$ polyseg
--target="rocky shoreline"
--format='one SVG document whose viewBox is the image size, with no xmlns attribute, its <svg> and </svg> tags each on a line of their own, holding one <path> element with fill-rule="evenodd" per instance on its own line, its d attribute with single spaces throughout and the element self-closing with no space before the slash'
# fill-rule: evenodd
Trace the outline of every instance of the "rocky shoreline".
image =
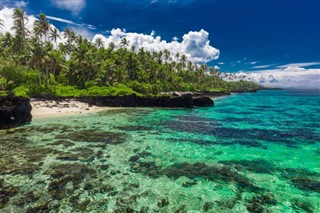
<svg viewBox="0 0 320 213">
<path fill-rule="evenodd" d="M 183 108 L 206 107 L 210 107 L 214 106 L 214 101 L 209 97 L 216 96 L 229 95 L 225 93 L 206 94 L 202 93 L 179 93 L 175 92 L 175 93 L 168 94 L 160 96 L 139 96 L 135 95 L 119 96 L 108 96 L 86 97 L 73 98 L 72 100 L 88 104 L 88 107 L 92 106 L 99 107 L 150 107 L 173 108 Z M 30 99 L 21 97 L 10 96 L 0 97 L 0 129 L 6 129 L 16 127 L 32 120 Z M 71 98 L 49 97 L 40 97 L 36 100 L 39 102 L 50 101 L 54 101 L 57 103 L 70 100 Z"/>
<path fill-rule="evenodd" d="M 31 112 L 32 108 L 30 104 L 30 99 L 21 97 L 9 96 L 5 96 L 7 97 L 0 97 L 0 129 L 6 129 L 16 127 L 20 125 L 31 121 L 32 117 Z"/>
</svg>

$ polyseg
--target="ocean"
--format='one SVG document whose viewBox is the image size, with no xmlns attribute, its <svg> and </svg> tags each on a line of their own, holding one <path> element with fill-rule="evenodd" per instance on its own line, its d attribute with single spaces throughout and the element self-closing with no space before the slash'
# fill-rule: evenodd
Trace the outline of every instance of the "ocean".
<svg viewBox="0 0 320 213">
<path fill-rule="evenodd" d="M 320 91 L 304 90 L 264 90 L 254 93 L 235 94 L 215 99 L 215 106 L 208 108 L 182 109 L 138 108 L 118 109 L 89 114 L 37 119 L 30 124 L 18 128 L 0 131 L 0 212 L 235 212 L 320 212 Z"/>
</svg>

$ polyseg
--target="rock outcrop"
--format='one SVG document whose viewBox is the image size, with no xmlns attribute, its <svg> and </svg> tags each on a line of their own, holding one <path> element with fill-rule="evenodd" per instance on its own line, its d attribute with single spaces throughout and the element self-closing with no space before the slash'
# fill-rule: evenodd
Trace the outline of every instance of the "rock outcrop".
<svg viewBox="0 0 320 213">
<path fill-rule="evenodd" d="M 193 96 L 189 94 L 185 95 L 173 97 L 167 96 L 158 96 L 152 97 L 144 96 L 142 97 L 134 95 L 122 96 L 106 96 L 92 97 L 80 98 L 77 100 L 93 105 L 99 106 L 122 107 L 158 107 L 181 108 L 192 108 L 196 106 L 199 107 L 204 107 L 213 106 L 215 102 L 208 97 L 199 97 L 193 98 Z"/>
<path fill-rule="evenodd" d="M 193 105 L 197 107 L 210 107 L 214 105 L 214 102 L 207 96 L 199 96 L 201 97 L 197 97 L 193 98 Z"/>
<path fill-rule="evenodd" d="M 11 128 L 18 126 L 27 122 L 30 122 L 32 118 L 31 111 L 32 108 L 30 104 L 30 99 L 21 97 L 10 96 L 6 96 L 4 97 L 0 97 L 0 129 L 4 129 Z"/>
</svg>

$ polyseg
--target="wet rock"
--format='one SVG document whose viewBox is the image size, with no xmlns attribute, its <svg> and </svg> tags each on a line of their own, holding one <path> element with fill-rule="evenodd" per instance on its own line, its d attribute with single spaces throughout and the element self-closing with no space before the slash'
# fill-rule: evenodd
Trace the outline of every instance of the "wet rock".
<svg viewBox="0 0 320 213">
<path fill-rule="evenodd" d="M 181 205 L 179 208 L 174 211 L 174 213 L 187 213 L 186 206 L 187 205 Z"/>
<path fill-rule="evenodd" d="M 9 202 L 11 197 L 15 196 L 19 191 L 19 188 L 12 185 L 8 184 L 2 179 L 0 179 L 0 209 L 4 208 Z"/>
<path fill-rule="evenodd" d="M 83 131 L 78 131 L 72 132 L 67 135 L 59 135 L 58 138 L 61 139 L 68 139 L 73 141 L 86 142 L 100 143 L 115 144 L 120 144 L 125 142 L 125 138 L 124 134 L 117 133 L 113 132 L 108 132 L 89 130 L 81 130 Z"/>
<path fill-rule="evenodd" d="M 161 208 L 166 206 L 169 205 L 169 201 L 168 198 L 163 198 L 157 201 L 157 206 Z"/>
<path fill-rule="evenodd" d="M 206 96 L 202 96 L 204 97 L 195 97 L 193 98 L 193 102 L 194 106 L 201 107 L 213 107 L 214 105 L 214 103 L 212 99 Z"/>
<path fill-rule="evenodd" d="M 123 131 L 150 131 L 152 128 L 145 126 L 122 126 L 120 127 L 116 127 L 119 129 Z"/>
<path fill-rule="evenodd" d="M 38 204 L 27 208 L 26 212 L 29 213 L 34 213 L 45 212 L 49 212 L 53 209 L 49 207 L 49 203 L 48 202 L 44 202 L 39 204 Z"/>
<path fill-rule="evenodd" d="M 136 162 L 141 158 L 145 158 L 151 155 L 151 152 L 146 151 L 142 151 L 142 152 L 135 154 L 137 155 L 131 156 L 128 160 L 131 162 Z"/>
<path fill-rule="evenodd" d="M 76 148 L 71 150 L 71 151 L 76 153 L 74 154 L 79 157 L 79 160 L 84 161 L 91 161 L 95 158 L 94 151 L 92 149 L 85 147 L 78 147 Z"/>
<path fill-rule="evenodd" d="M 208 211 L 213 208 L 213 202 L 204 202 L 206 203 L 202 206 L 202 210 L 205 212 L 209 212 Z"/>
<path fill-rule="evenodd" d="M 37 195 L 33 192 L 29 192 L 27 193 L 23 196 L 19 197 L 19 199 L 18 199 L 13 203 L 18 206 L 23 206 L 29 203 L 33 203 L 37 201 L 40 197 L 41 196 Z"/>
<path fill-rule="evenodd" d="M 56 146 L 61 145 L 65 147 L 66 148 L 73 146 L 75 144 L 73 142 L 66 140 L 60 140 L 56 141 L 50 144 Z"/>
<path fill-rule="evenodd" d="M 30 104 L 30 99 L 21 97 L 7 96 L 5 97 L 0 97 L 0 129 L 4 129 L 16 127 L 25 123 L 30 122 L 32 118 L 31 111 L 32 108 Z"/>
<path fill-rule="evenodd" d="M 154 97 L 144 96 L 142 97 L 134 95 L 129 95 L 127 96 L 105 96 L 85 98 L 79 98 L 79 100 L 84 102 L 98 106 L 124 107 L 175 107 L 188 108 L 192 108 L 194 107 L 192 95 L 184 95 L 179 97 L 161 96 L 152 96 Z"/>
<path fill-rule="evenodd" d="M 242 160 L 236 161 L 238 160 L 222 161 L 218 162 L 229 166 L 235 166 L 236 169 L 240 171 L 246 170 L 257 173 L 261 173 L 272 174 L 272 173 L 277 171 L 278 170 L 275 166 L 275 165 L 271 163 L 261 159 L 256 159 L 258 160 Z"/>
<path fill-rule="evenodd" d="M 105 171 L 109 169 L 110 165 L 108 164 L 103 164 L 105 165 L 100 165 L 100 169 Z"/>
<path fill-rule="evenodd" d="M 149 207 L 144 206 L 142 207 L 141 208 L 139 212 L 140 213 L 146 213 L 150 212 L 150 211 Z"/>
<path fill-rule="evenodd" d="M 102 158 L 104 153 L 102 152 L 104 151 L 99 150 L 96 154 L 97 159 L 98 158 Z"/>
<path fill-rule="evenodd" d="M 47 172 L 52 178 L 53 179 L 49 185 L 48 187 L 48 191 L 54 199 L 59 200 L 60 200 L 66 197 L 79 187 L 80 183 L 88 176 L 93 176 L 96 172 L 92 169 L 91 169 L 84 165 L 78 163 L 75 163 L 71 164 L 63 164 L 52 166 Z M 67 187 L 67 183 L 72 183 L 73 188 L 71 189 Z"/>
<path fill-rule="evenodd" d="M 77 161 L 78 159 L 77 155 L 72 153 L 68 153 L 67 152 L 59 154 L 59 156 L 57 156 L 57 159 L 60 160 L 73 161 Z"/>
<path fill-rule="evenodd" d="M 320 193 L 320 181 L 316 180 L 312 178 L 302 177 L 297 177 L 299 178 L 295 178 L 291 179 L 291 181 L 295 187 L 296 187 L 302 190 L 306 191 L 310 191 Z"/>
<path fill-rule="evenodd" d="M 238 187 L 246 189 L 253 191 L 260 191 L 261 189 L 255 186 L 245 177 L 234 171 L 229 167 L 225 166 L 221 167 L 215 166 L 208 166 L 203 163 L 197 163 L 193 164 L 184 163 L 180 164 L 175 164 L 171 166 L 160 171 L 160 175 L 165 175 L 170 178 L 177 179 L 183 176 L 190 178 L 188 179 L 196 180 L 199 178 L 207 179 L 211 181 L 219 181 L 228 182 L 228 183 L 232 182 L 238 185 Z"/>
<path fill-rule="evenodd" d="M 231 198 L 225 201 L 216 201 L 217 204 L 221 207 L 223 208 L 221 209 L 233 209 L 237 202 L 239 202 L 241 199 L 242 194 L 242 190 L 240 190 L 242 189 L 238 190 L 236 195 L 235 197 L 231 197 Z"/>
<path fill-rule="evenodd" d="M 294 200 L 293 203 L 293 208 L 296 210 L 302 210 L 308 213 L 315 213 L 315 210 L 311 203 L 304 201 L 298 200 Z"/>
<path fill-rule="evenodd" d="M 49 154 L 56 152 L 52 149 L 44 147 L 27 146 L 29 142 L 27 136 L 24 132 L 18 132 L 14 134 L 8 133 L 0 135 L 0 141 L 1 145 L 0 154 L 1 157 L 0 162 L 0 175 L 9 174 L 14 175 L 19 174 L 26 175 L 30 176 L 40 169 L 39 163 Z"/>
<path fill-rule="evenodd" d="M 189 181 L 185 182 L 181 185 L 184 187 L 191 187 L 197 184 L 197 182 L 193 181 Z"/>
<path fill-rule="evenodd" d="M 194 120 L 188 119 L 190 120 L 172 120 L 160 123 L 164 126 L 174 131 L 180 131 L 192 133 L 197 134 L 202 134 L 211 135 L 228 141 L 225 145 L 239 144 L 252 147 L 260 147 L 265 149 L 266 147 L 255 141 L 257 139 L 280 144 L 290 147 L 296 148 L 302 141 L 308 144 L 313 144 L 317 141 L 320 141 L 320 136 L 312 132 L 307 130 L 291 132 L 285 132 L 277 130 L 263 129 L 254 128 L 249 131 L 247 129 L 223 127 L 218 121 L 211 120 L 211 121 Z M 234 141 L 230 144 L 230 140 Z M 224 143 L 218 143 L 222 145 Z"/>
<path fill-rule="evenodd" d="M 118 208 L 114 210 L 114 213 L 134 213 L 135 212 L 132 208 L 128 207 L 124 207 L 122 208 Z"/>
<path fill-rule="evenodd" d="M 83 201 L 80 201 L 79 194 L 72 196 L 69 198 L 69 202 L 71 203 L 73 208 L 76 210 L 83 212 L 87 210 L 87 206 L 90 204 L 90 200 L 87 199 Z"/>
<path fill-rule="evenodd" d="M 133 163 L 131 164 L 131 168 L 136 172 L 137 172 L 141 173 L 146 174 L 152 177 L 159 177 L 160 174 L 161 176 L 161 172 L 159 171 L 159 167 L 153 162 L 147 161 L 149 162 L 139 162 Z"/>
<path fill-rule="evenodd" d="M 246 206 L 246 209 L 250 212 L 256 213 L 265 212 L 266 208 L 265 205 L 276 205 L 277 203 L 277 202 L 273 194 L 271 193 L 265 193 L 265 194 L 258 196 L 254 196 Z"/>
</svg>

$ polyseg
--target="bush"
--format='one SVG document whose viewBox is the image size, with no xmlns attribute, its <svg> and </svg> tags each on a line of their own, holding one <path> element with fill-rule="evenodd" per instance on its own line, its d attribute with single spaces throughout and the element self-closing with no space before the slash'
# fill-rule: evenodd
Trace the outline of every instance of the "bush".
<svg viewBox="0 0 320 213">
<path fill-rule="evenodd" d="M 87 91 L 83 90 L 77 88 L 73 86 L 59 85 L 57 85 L 53 87 L 53 92 L 55 96 L 62 97 L 78 97 L 85 96 L 86 92 Z"/>
<path fill-rule="evenodd" d="M 4 91 L 0 90 L 0 97 L 5 96 L 9 95 L 8 94 L 7 91 Z"/>
<path fill-rule="evenodd" d="M 138 95 L 140 94 L 136 92 L 130 88 L 122 84 L 118 84 L 117 86 L 105 87 L 101 87 L 95 86 L 88 88 L 87 93 L 86 95 L 91 96 L 119 96 L 130 95 L 134 94 Z"/>
<path fill-rule="evenodd" d="M 29 88 L 23 85 L 20 86 L 13 89 L 13 92 L 16 96 L 29 97 L 31 96 L 31 93 Z"/>
<path fill-rule="evenodd" d="M 146 94 L 151 94 L 153 90 L 153 86 L 151 84 L 147 83 L 141 83 L 137 81 L 132 81 L 127 85 L 135 91 L 139 93 Z"/>
</svg>

